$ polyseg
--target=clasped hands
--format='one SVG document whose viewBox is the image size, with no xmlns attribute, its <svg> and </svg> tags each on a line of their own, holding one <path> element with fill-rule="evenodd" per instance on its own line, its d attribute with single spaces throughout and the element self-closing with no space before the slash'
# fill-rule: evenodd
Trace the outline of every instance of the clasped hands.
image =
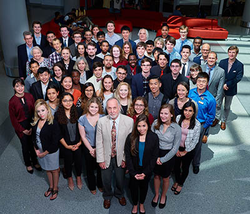
<svg viewBox="0 0 250 214">
<path fill-rule="evenodd" d="M 143 173 L 139 174 L 136 174 L 134 177 L 138 180 L 144 180 L 144 179 L 146 175 Z"/>
</svg>

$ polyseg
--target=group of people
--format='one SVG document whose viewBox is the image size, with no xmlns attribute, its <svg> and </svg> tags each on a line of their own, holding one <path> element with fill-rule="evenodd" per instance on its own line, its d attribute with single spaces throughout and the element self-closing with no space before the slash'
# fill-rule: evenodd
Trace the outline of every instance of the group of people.
<svg viewBox="0 0 250 214">
<path fill-rule="evenodd" d="M 211 50 L 209 44 L 203 44 L 202 38 L 196 37 L 192 42 L 187 39 L 188 26 L 180 26 L 180 39 L 176 39 L 168 35 L 169 27 L 165 22 L 162 26 L 162 34 L 153 41 L 148 39 L 148 31 L 141 28 L 138 34 L 139 38 L 135 42 L 129 39 L 130 29 L 125 25 L 121 30 L 122 38 L 114 33 L 115 25 L 114 21 L 108 21 L 106 34 L 97 26 L 84 32 L 84 40 L 81 32 L 75 31 L 70 38 L 67 26 L 60 26 L 62 38 L 55 38 L 55 33 L 48 31 L 46 37 L 41 34 L 41 23 L 33 22 L 34 35 L 29 32 L 24 32 L 25 44 L 18 46 L 19 70 L 20 77 L 13 80 L 14 95 L 9 102 L 9 113 L 12 124 L 21 142 L 24 162 L 28 172 L 33 174 L 33 168 L 47 171 L 49 187 L 44 196 L 54 200 L 58 197 L 59 165 L 59 157 L 65 161 L 61 170 L 68 183 L 69 189 L 73 191 L 75 186 L 72 171 L 74 166 L 76 173 L 76 185 L 80 190 L 83 184 L 81 179 L 82 167 L 82 155 L 85 159 L 88 188 L 92 194 L 96 194 L 97 190 L 103 192 L 104 208 L 109 209 L 113 195 L 117 198 L 122 206 L 126 205 L 124 194 L 124 174 L 129 172 L 130 180 L 129 184 L 133 204 L 132 213 L 145 213 L 144 204 L 148 189 L 148 184 L 153 173 L 155 194 L 151 203 L 153 207 L 165 208 L 170 174 L 174 173 L 174 183 L 171 189 L 176 196 L 180 193 L 189 172 L 189 167 L 192 162 L 194 174 L 199 172 L 202 142 L 206 143 L 210 126 L 216 126 L 221 119 L 221 129 L 225 130 L 233 96 L 237 94 L 237 84 L 243 76 L 243 64 L 237 60 L 238 47 L 232 46 L 228 48 L 228 58 L 222 60 L 217 65 L 217 54 Z M 112 176 L 115 171 L 115 190 L 112 191 Z M 224 99 L 224 111 L 220 108 Z M 159 190 L 163 181 L 162 190 Z"/>
</svg>

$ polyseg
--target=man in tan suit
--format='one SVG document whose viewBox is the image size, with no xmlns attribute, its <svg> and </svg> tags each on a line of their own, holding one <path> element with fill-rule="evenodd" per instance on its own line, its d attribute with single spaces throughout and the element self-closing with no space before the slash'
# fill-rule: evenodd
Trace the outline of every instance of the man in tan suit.
<svg viewBox="0 0 250 214">
<path fill-rule="evenodd" d="M 103 195 L 104 201 L 104 209 L 109 209 L 113 195 L 118 198 L 119 202 L 122 206 L 126 206 L 126 200 L 124 196 L 123 185 L 124 176 L 125 170 L 125 162 L 124 147 L 127 136 L 132 132 L 133 124 L 133 119 L 127 116 L 120 114 L 121 106 L 118 100 L 114 98 L 110 98 L 107 102 L 107 108 L 108 115 L 99 119 L 97 126 L 96 143 L 96 157 L 98 162 L 101 169 L 103 185 L 104 189 Z M 115 172 L 116 186 L 113 193 L 111 186 L 112 180 L 113 171 Z"/>
</svg>

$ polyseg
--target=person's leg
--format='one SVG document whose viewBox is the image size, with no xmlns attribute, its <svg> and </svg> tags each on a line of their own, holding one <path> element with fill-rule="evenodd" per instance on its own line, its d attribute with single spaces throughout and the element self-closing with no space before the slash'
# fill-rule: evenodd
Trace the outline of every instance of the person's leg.
<svg viewBox="0 0 250 214">
<path fill-rule="evenodd" d="M 185 156 L 181 157 L 182 173 L 178 181 L 178 183 L 181 187 L 183 185 L 189 173 L 189 170 L 190 164 L 193 158 L 193 152 L 191 151 L 192 152 L 188 152 Z"/>
<path fill-rule="evenodd" d="M 68 149 L 64 148 L 64 165 L 66 176 L 67 178 L 72 177 L 72 172 L 73 156 L 73 151 L 72 151 Z"/>
<path fill-rule="evenodd" d="M 78 148 L 77 150 L 73 152 L 74 163 L 76 172 L 77 180 L 77 186 L 80 190 L 82 187 L 81 173 L 82 171 L 82 157 L 81 148 Z"/>
<path fill-rule="evenodd" d="M 49 184 L 49 188 L 44 194 L 45 197 L 48 197 L 53 191 L 53 186 L 54 188 L 53 184 L 54 186 L 53 181 L 53 176 L 51 171 L 46 171 L 47 176 L 48 178 Z"/>
<path fill-rule="evenodd" d="M 139 188 L 138 190 L 139 185 L 139 181 L 135 179 L 135 178 L 130 175 L 130 181 L 129 185 L 131 194 L 132 201 L 134 206 L 137 206 L 138 204 L 138 196 Z"/>
<path fill-rule="evenodd" d="M 113 158 L 112 157 L 109 167 L 106 169 L 101 169 L 101 173 L 103 185 L 103 198 L 106 200 L 111 200 L 113 196 L 113 194 L 111 186 L 112 181 L 113 169 L 112 159 L 115 159 Z"/>
<path fill-rule="evenodd" d="M 176 157 L 175 162 L 174 168 L 175 178 L 175 182 L 178 183 L 179 183 L 181 174 L 181 168 L 180 170 L 181 166 L 181 159 L 183 158 L 179 157 Z M 176 188 L 176 184 L 172 185 Z"/>
<path fill-rule="evenodd" d="M 116 160 L 115 158 L 114 168 L 115 172 L 116 185 L 114 193 L 116 198 L 121 199 L 123 196 L 124 198 L 124 188 L 123 190 L 124 185 L 125 169 L 120 166 L 121 167 L 117 167 Z"/>
<path fill-rule="evenodd" d="M 169 177 L 167 178 L 163 178 L 162 192 L 160 202 L 162 204 L 164 204 L 166 200 L 166 196 L 169 186 Z"/>
<path fill-rule="evenodd" d="M 53 190 L 52 194 L 50 198 L 50 200 L 53 200 L 57 198 L 58 194 L 58 187 L 59 177 L 59 173 L 60 169 L 58 167 L 58 169 L 51 171 L 52 175 L 53 183 Z"/>
<path fill-rule="evenodd" d="M 148 189 L 148 185 L 150 178 L 146 178 L 145 180 L 140 181 L 139 187 L 140 189 L 140 197 L 139 201 L 140 205 L 140 212 L 144 213 L 145 212 L 144 203 L 147 195 Z"/>
<path fill-rule="evenodd" d="M 101 169 L 98 164 L 94 163 L 96 164 L 97 178 L 97 186 L 99 189 L 103 189 L 103 185 L 101 173 Z"/>
<path fill-rule="evenodd" d="M 206 131 L 206 129 L 204 129 L 203 124 L 201 124 L 201 128 L 199 141 L 194 150 L 194 156 L 192 164 L 193 164 L 193 167 L 199 167 L 200 165 L 201 151 L 202 143 L 202 139 Z"/>
<path fill-rule="evenodd" d="M 28 136 L 24 134 L 23 135 L 21 139 L 20 137 L 20 140 L 22 148 L 22 152 L 25 165 L 27 167 L 31 166 L 31 162 L 30 151 L 29 153 L 30 147 L 29 136 Z M 34 148 L 33 149 L 34 151 Z"/>
<path fill-rule="evenodd" d="M 223 117 L 222 118 L 222 122 L 226 123 L 227 119 L 229 115 L 231 104 L 232 104 L 233 96 L 225 96 L 224 111 Z"/>
<path fill-rule="evenodd" d="M 32 136 L 28 136 L 26 135 L 28 139 L 28 148 L 30 157 L 33 164 L 34 165 L 38 164 L 37 157 L 36 152 L 35 154 L 34 146 L 32 142 Z"/>
<path fill-rule="evenodd" d="M 153 202 L 157 203 L 158 202 L 159 194 L 160 187 L 161 181 L 161 177 L 159 175 L 155 175 L 154 178 L 154 182 L 155 196 L 153 200 Z"/>
</svg>

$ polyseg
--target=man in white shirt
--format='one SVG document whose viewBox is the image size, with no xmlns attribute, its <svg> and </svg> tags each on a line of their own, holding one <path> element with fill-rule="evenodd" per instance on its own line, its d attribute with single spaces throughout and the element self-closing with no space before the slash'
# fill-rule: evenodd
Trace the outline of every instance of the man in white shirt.
<svg viewBox="0 0 250 214">
<path fill-rule="evenodd" d="M 116 73 L 116 68 L 112 66 L 114 62 L 113 59 L 114 58 L 110 55 L 106 55 L 104 58 L 103 63 L 104 67 L 103 68 L 102 78 L 103 77 L 108 74 L 109 75 L 111 76 L 114 81 L 117 78 Z"/>
<path fill-rule="evenodd" d="M 190 74 L 190 68 L 194 63 L 195 65 L 195 63 L 189 60 L 189 57 L 191 53 L 191 49 L 189 45 L 185 45 L 182 47 L 181 54 L 182 58 L 181 59 L 181 64 L 182 64 L 180 72 L 182 75 L 187 76 Z"/>
<path fill-rule="evenodd" d="M 107 33 L 105 34 L 105 38 L 109 43 L 112 47 L 114 45 L 116 41 L 120 40 L 121 38 L 118 34 L 114 33 L 115 28 L 115 24 L 114 21 L 111 20 L 106 23 Z"/>
</svg>

